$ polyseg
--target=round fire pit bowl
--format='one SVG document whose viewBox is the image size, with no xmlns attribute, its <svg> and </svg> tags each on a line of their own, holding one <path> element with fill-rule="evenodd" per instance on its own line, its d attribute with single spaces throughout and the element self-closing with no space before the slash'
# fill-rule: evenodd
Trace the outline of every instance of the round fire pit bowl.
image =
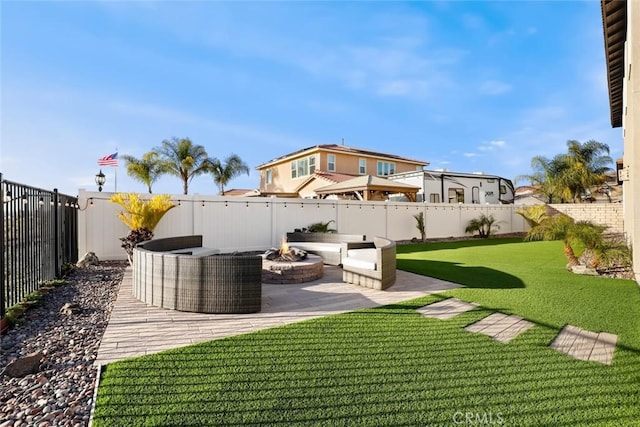
<svg viewBox="0 0 640 427">
<path fill-rule="evenodd" d="M 294 262 L 286 261 L 275 261 L 267 260 L 263 254 L 262 259 L 262 282 L 272 284 L 296 284 L 303 283 L 319 279 L 323 276 L 323 262 L 322 257 L 308 253 L 306 259 Z"/>
</svg>

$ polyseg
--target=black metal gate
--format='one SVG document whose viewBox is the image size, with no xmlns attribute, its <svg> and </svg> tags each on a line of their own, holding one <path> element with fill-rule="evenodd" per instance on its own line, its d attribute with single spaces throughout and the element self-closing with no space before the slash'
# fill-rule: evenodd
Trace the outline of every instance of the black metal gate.
<svg viewBox="0 0 640 427">
<path fill-rule="evenodd" d="M 4 316 L 7 308 L 19 302 L 28 294 L 38 289 L 41 281 L 60 277 L 63 265 L 67 263 L 75 263 L 78 258 L 77 198 L 58 193 L 57 189 L 50 191 L 4 180 L 0 173 L 0 195 L 2 199 L 3 213 L 0 225 L 2 257 L 0 259 L 0 277 L 2 277 L 2 288 L 0 294 L 0 317 Z"/>
</svg>

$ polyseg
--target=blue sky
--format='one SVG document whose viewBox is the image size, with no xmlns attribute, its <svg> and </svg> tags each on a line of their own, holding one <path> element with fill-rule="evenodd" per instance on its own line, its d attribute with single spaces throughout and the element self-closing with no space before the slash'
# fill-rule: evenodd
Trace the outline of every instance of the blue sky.
<svg viewBox="0 0 640 427">
<path fill-rule="evenodd" d="M 610 145 L 612 158 L 622 157 L 622 131 L 610 127 L 600 5 L 598 1 L 428 2 L 245 2 L 93 1 L 73 2 L 1 1 L 1 90 L 0 169 L 5 179 L 44 188 L 56 187 L 67 194 L 77 194 L 79 188 L 95 190 L 94 176 L 98 171 L 97 159 L 115 151 L 139 157 L 173 136 L 188 137 L 205 148 L 210 156 L 223 159 L 234 152 L 250 166 L 251 174 L 234 179 L 227 188 L 258 188 L 260 176 L 254 167 L 271 159 L 308 146 L 344 142 L 349 146 L 391 153 L 430 162 L 429 169 L 445 168 L 459 172 L 483 172 L 511 178 L 530 173 L 531 157 L 565 152 L 567 140 L 597 140 Z M 145 186 L 128 177 L 122 161 L 117 171 L 118 191 L 145 192 Z M 216 194 L 217 190 L 210 175 L 193 179 L 189 193 Z M 162 177 L 154 186 L 154 192 L 180 194 L 182 185 L 176 177 Z M 114 191 L 114 169 L 106 166 L 107 191 Z"/>
</svg>

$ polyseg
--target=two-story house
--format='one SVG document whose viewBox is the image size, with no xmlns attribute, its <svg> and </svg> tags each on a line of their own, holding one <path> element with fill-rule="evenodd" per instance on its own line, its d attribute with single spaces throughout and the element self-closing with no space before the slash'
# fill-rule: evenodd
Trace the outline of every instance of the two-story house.
<svg viewBox="0 0 640 427">
<path fill-rule="evenodd" d="M 326 144 L 305 148 L 277 158 L 260 165 L 256 169 L 260 171 L 260 194 L 264 196 L 303 198 L 316 197 L 315 189 L 365 175 L 384 177 L 395 173 L 421 170 L 428 165 L 428 162 L 403 157 L 399 156 L 335 144 Z"/>
</svg>

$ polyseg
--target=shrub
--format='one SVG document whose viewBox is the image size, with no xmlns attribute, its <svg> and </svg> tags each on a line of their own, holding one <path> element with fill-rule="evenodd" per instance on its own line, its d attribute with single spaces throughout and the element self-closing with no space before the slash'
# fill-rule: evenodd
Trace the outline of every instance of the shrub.
<svg viewBox="0 0 640 427">
<path fill-rule="evenodd" d="M 145 241 L 153 239 L 153 232 L 146 228 L 138 228 L 140 229 L 133 230 L 125 237 L 120 238 L 121 242 L 122 242 L 121 246 L 127 254 L 129 260 L 131 261 L 133 254 L 133 250 L 137 244 Z"/>
<path fill-rule="evenodd" d="M 531 228 L 532 228 L 538 225 L 543 221 L 549 218 L 546 205 L 536 205 L 526 206 L 516 210 L 517 214 L 523 217 L 523 218 Z"/>
<path fill-rule="evenodd" d="M 108 200 L 121 206 L 124 210 L 118 214 L 119 218 L 125 223 L 130 230 L 136 230 L 142 228 L 146 228 L 152 232 L 165 214 L 176 205 L 171 202 L 169 195 L 156 195 L 147 201 L 143 200 L 135 193 L 116 193 Z"/>
<path fill-rule="evenodd" d="M 425 221 L 424 214 L 423 212 L 419 212 L 418 214 L 413 215 L 416 221 L 416 227 L 419 231 L 421 236 L 421 240 L 424 242 L 426 239 Z"/>
<path fill-rule="evenodd" d="M 75 269 L 75 264 L 67 262 L 66 262 L 62 265 L 61 270 L 61 277 L 65 277 L 72 273 Z"/>
<path fill-rule="evenodd" d="M 110 199 L 110 201 L 119 205 L 125 210 L 118 214 L 119 217 L 131 231 L 127 236 L 120 238 L 122 242 L 122 246 L 127 254 L 129 262 L 132 263 L 133 248 L 139 243 L 153 238 L 153 231 L 159 222 L 166 213 L 176 205 L 171 202 L 169 195 L 156 195 L 147 201 L 141 200 L 137 194 L 133 193 L 116 193 Z"/>
<path fill-rule="evenodd" d="M 318 232 L 331 233 L 337 231 L 334 229 L 330 229 L 329 226 L 335 220 L 331 220 L 327 222 L 317 222 L 312 224 L 307 227 L 308 232 Z"/>
<path fill-rule="evenodd" d="M 487 216 L 483 214 L 478 218 L 470 220 L 465 230 L 465 233 L 469 233 L 471 234 L 477 232 L 479 237 L 483 238 L 487 238 L 491 236 L 492 229 L 498 229 L 500 228 L 495 219 L 492 215 Z"/>
</svg>

